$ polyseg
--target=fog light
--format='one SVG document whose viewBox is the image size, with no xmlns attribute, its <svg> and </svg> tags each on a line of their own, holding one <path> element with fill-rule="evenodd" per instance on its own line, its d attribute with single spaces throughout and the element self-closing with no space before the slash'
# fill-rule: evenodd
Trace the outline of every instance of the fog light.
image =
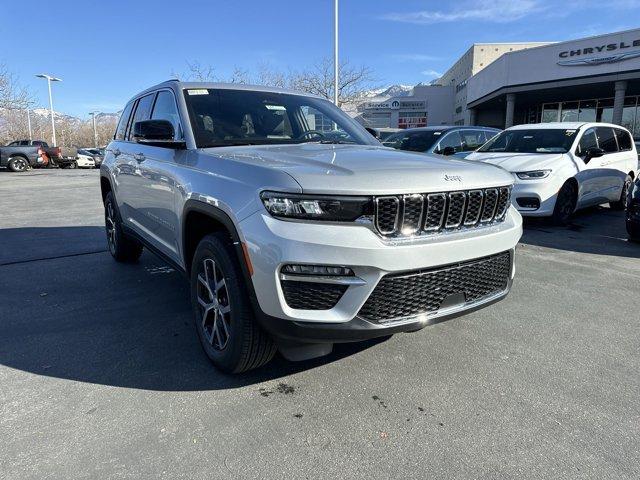
<svg viewBox="0 0 640 480">
<path fill-rule="evenodd" d="M 534 197 L 518 197 L 516 200 L 519 206 L 523 208 L 536 209 L 540 208 L 540 201 L 538 198 Z"/>
<path fill-rule="evenodd" d="M 287 264 L 282 267 L 281 272 L 286 274 L 303 275 L 326 276 L 353 276 L 354 274 L 350 268 L 342 266 L 305 265 L 293 264 Z"/>
</svg>

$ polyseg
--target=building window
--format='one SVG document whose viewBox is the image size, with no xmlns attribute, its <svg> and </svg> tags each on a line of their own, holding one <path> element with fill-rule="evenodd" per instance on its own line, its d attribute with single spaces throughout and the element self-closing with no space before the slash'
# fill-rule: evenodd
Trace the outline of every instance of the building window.
<svg viewBox="0 0 640 480">
<path fill-rule="evenodd" d="M 458 114 L 460 114 L 462 112 L 462 108 L 463 107 L 459 106 L 455 109 L 455 113 Z"/>
<path fill-rule="evenodd" d="M 579 102 L 562 102 L 562 108 L 560 118 L 560 122 L 574 122 L 579 120 Z"/>
<path fill-rule="evenodd" d="M 542 105 L 542 109 L 541 122 L 571 121 L 612 123 L 613 119 L 613 106 L 614 102 L 612 98 L 605 99 L 595 99 L 558 103 L 548 103 Z M 640 109 L 638 105 L 640 97 L 625 97 L 623 109 L 623 115 L 621 125 L 629 130 L 635 138 L 640 138 Z"/>
<path fill-rule="evenodd" d="M 551 104 L 544 104 L 543 106 L 541 122 L 543 123 L 556 122 L 559 120 L 559 103 L 553 103 Z"/>
</svg>

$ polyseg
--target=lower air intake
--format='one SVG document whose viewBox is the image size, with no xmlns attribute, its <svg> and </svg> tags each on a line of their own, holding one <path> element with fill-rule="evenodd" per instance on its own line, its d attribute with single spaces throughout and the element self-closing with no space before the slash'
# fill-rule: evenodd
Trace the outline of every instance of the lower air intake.
<svg viewBox="0 0 640 480">
<path fill-rule="evenodd" d="M 466 306 L 507 290 L 509 282 L 512 260 L 510 251 L 499 254 L 467 262 L 437 267 L 432 269 L 388 275 L 382 278 L 359 312 L 359 316 L 377 323 L 387 323 L 404 320 L 418 315 L 438 312 L 447 298 L 461 298 Z"/>
</svg>

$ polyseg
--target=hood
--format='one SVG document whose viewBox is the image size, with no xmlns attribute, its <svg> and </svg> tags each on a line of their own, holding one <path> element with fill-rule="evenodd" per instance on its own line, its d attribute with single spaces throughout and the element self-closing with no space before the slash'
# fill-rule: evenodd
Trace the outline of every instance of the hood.
<svg viewBox="0 0 640 480">
<path fill-rule="evenodd" d="M 467 160 L 483 162 L 498 166 L 510 172 L 519 172 L 537 170 L 548 169 L 555 165 L 563 158 L 564 154 L 539 154 L 517 153 L 493 152 L 475 152 L 466 157 Z"/>
<path fill-rule="evenodd" d="M 203 150 L 206 154 L 226 159 L 284 171 L 296 180 L 306 193 L 361 194 L 414 193 L 444 191 L 500 186 L 513 183 L 513 177 L 502 169 L 457 158 L 436 156 L 397 150 L 380 146 L 366 145 L 334 145 L 308 143 L 295 145 L 277 145 L 209 148 Z"/>
</svg>

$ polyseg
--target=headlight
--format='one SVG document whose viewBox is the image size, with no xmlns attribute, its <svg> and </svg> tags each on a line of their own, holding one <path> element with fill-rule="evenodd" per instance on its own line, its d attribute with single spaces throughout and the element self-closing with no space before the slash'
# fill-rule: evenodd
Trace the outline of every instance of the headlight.
<svg viewBox="0 0 640 480">
<path fill-rule="evenodd" d="M 531 180 L 542 179 L 548 177 L 552 170 L 533 170 L 535 171 L 516 172 L 517 177 L 524 180 Z"/>
<path fill-rule="evenodd" d="M 312 220 L 351 222 L 364 215 L 372 214 L 372 203 L 370 197 L 332 196 L 308 195 L 271 192 L 263 192 L 261 196 L 262 202 L 269 213 L 275 217 Z"/>
</svg>

